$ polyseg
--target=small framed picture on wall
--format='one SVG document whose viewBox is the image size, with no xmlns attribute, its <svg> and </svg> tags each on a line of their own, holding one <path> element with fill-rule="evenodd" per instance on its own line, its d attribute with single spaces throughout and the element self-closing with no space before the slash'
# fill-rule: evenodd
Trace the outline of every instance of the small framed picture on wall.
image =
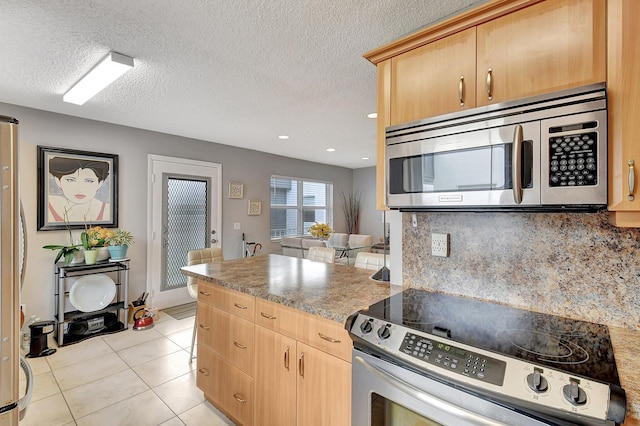
<svg viewBox="0 0 640 426">
<path fill-rule="evenodd" d="M 243 184 L 241 183 L 234 183 L 230 182 L 229 185 L 229 193 L 228 198 L 231 199 L 242 199 L 243 197 Z"/>
<path fill-rule="evenodd" d="M 261 201 L 253 200 L 249 200 L 248 209 L 248 215 L 260 215 L 261 213 Z"/>
</svg>

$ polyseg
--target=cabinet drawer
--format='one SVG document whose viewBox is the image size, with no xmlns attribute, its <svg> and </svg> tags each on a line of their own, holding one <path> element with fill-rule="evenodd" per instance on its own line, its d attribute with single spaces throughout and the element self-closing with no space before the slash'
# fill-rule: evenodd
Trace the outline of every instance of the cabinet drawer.
<svg viewBox="0 0 640 426">
<path fill-rule="evenodd" d="M 201 346 L 198 346 L 197 360 L 196 383 L 197 387 L 202 390 L 206 397 L 212 401 L 218 403 L 219 401 L 219 379 L 222 373 L 223 365 L 222 360 L 205 348 Z"/>
<path fill-rule="evenodd" d="M 352 349 L 353 345 L 348 333 L 342 324 L 320 317 L 316 315 L 304 314 L 302 320 L 297 324 L 299 329 L 299 340 L 315 348 L 342 359 L 350 364 L 352 357 Z"/>
<path fill-rule="evenodd" d="M 255 297 L 247 294 L 228 289 L 200 280 L 198 282 L 198 300 L 247 320 L 253 321 L 255 313 Z"/>
<path fill-rule="evenodd" d="M 226 364 L 223 370 L 219 392 L 222 409 L 243 426 L 248 426 L 253 424 L 254 397 L 253 390 L 253 378 L 249 376 L 240 370 L 230 365 Z"/>
<path fill-rule="evenodd" d="M 261 299 L 257 299 L 256 304 L 256 310 L 255 323 L 269 329 L 293 338 L 297 339 L 297 323 L 302 320 L 303 312 L 290 308 L 280 304 Z"/>
<path fill-rule="evenodd" d="M 214 308 L 207 304 L 198 300 L 197 305 L 196 323 L 197 325 L 197 340 L 198 346 L 205 346 L 211 349 L 213 342 L 213 333 L 215 329 L 211 317 L 211 312 Z"/>
<path fill-rule="evenodd" d="M 265 300 L 260 299 L 256 300 L 256 324 L 293 338 L 351 363 L 351 356 L 352 342 L 347 332 L 340 323 Z"/>
</svg>

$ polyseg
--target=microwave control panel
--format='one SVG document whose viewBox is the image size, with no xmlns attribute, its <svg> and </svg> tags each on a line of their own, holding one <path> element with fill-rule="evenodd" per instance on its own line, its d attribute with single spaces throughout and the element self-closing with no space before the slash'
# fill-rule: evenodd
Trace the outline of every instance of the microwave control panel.
<svg viewBox="0 0 640 426">
<path fill-rule="evenodd" d="M 597 149 L 598 132 L 584 132 L 586 133 L 568 135 L 564 136 L 560 135 L 555 135 L 549 138 L 549 187 L 577 186 L 594 186 L 598 184 L 597 158 L 598 154 Z"/>
</svg>

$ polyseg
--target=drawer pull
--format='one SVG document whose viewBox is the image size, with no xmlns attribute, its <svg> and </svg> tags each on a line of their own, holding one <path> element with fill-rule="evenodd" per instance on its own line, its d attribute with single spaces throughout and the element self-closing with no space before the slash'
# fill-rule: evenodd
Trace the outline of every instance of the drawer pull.
<svg viewBox="0 0 640 426">
<path fill-rule="evenodd" d="M 319 337 L 323 339 L 324 340 L 328 341 L 332 343 L 340 343 L 341 341 L 337 339 L 332 338 L 321 333 L 318 333 Z"/>
<path fill-rule="evenodd" d="M 200 328 L 206 331 L 209 330 L 210 330 L 210 326 L 207 326 L 203 324 L 199 324 L 199 328 Z"/>
<path fill-rule="evenodd" d="M 302 352 L 298 361 L 298 367 L 299 375 L 302 377 L 304 377 L 304 353 Z"/>
<path fill-rule="evenodd" d="M 198 370 L 200 374 L 202 374 L 204 376 L 208 376 L 210 375 L 209 371 L 203 368 L 199 368 Z"/>
<path fill-rule="evenodd" d="M 458 98 L 460 102 L 460 107 L 464 106 L 464 76 L 461 76 L 459 80 L 458 91 Z"/>
<path fill-rule="evenodd" d="M 240 309 L 246 310 L 247 308 L 248 310 L 248 307 L 244 305 L 242 305 L 236 302 L 234 302 L 234 306 Z"/>
<path fill-rule="evenodd" d="M 247 402 L 247 400 L 246 399 L 242 397 L 242 395 L 238 393 L 234 393 L 233 396 L 239 403 L 243 404 Z"/>
<path fill-rule="evenodd" d="M 290 350 L 290 346 L 287 346 L 287 347 L 284 353 L 284 368 L 285 366 L 286 370 L 289 370 L 289 366 L 290 360 L 289 362 Z"/>
<path fill-rule="evenodd" d="M 244 345 L 243 345 L 236 341 L 234 341 L 234 345 L 239 348 L 241 349 L 245 349 L 248 347 Z"/>
<path fill-rule="evenodd" d="M 490 67 L 487 72 L 486 82 L 487 90 L 488 100 L 492 100 L 493 99 L 492 92 L 492 70 Z"/>
<path fill-rule="evenodd" d="M 211 293 L 203 291 L 204 290 L 200 290 L 199 293 L 200 294 L 204 296 L 210 296 L 211 294 Z"/>
<path fill-rule="evenodd" d="M 277 319 L 277 317 L 275 316 L 270 315 L 263 312 L 261 312 L 261 316 L 268 319 L 273 320 Z"/>
<path fill-rule="evenodd" d="M 635 186 L 635 173 L 634 160 L 629 160 L 628 163 L 629 170 L 628 175 L 628 184 L 629 190 L 628 201 L 633 201 L 635 197 L 634 198 Z"/>
</svg>

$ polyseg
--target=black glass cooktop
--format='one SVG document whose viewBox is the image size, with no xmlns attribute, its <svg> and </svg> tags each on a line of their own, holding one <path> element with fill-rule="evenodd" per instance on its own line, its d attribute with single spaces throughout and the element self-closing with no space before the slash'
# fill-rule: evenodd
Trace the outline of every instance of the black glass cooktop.
<svg viewBox="0 0 640 426">
<path fill-rule="evenodd" d="M 472 299 L 415 289 L 408 289 L 375 304 L 360 312 L 375 318 L 450 339 L 454 341 L 536 363 L 609 384 L 620 385 L 608 328 L 602 325 L 555 316 Z"/>
</svg>

